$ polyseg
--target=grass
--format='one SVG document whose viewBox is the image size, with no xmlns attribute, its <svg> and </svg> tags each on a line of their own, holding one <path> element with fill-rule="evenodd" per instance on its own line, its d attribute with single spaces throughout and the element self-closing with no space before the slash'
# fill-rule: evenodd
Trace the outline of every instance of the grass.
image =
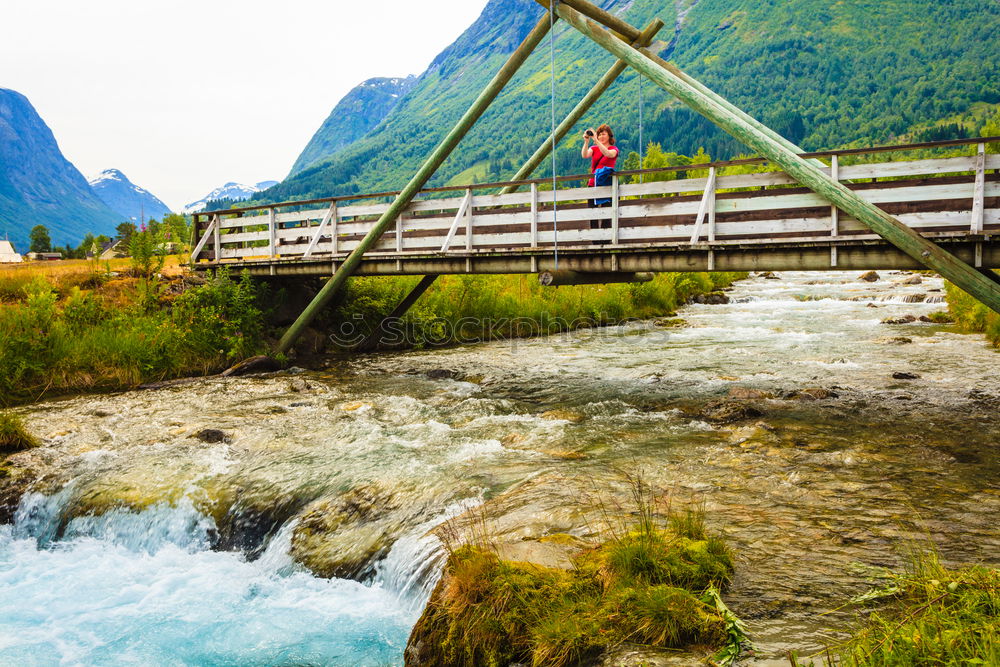
<svg viewBox="0 0 1000 667">
<path fill-rule="evenodd" d="M 732 553 L 719 538 L 705 535 L 703 510 L 695 509 L 665 520 L 671 528 L 658 525 L 652 504 L 638 508 L 639 521 L 617 531 L 605 542 L 575 556 L 573 569 L 565 570 L 500 559 L 481 529 L 472 538 L 479 543 L 452 547 L 444 573 L 424 613 L 413 630 L 409 643 L 423 664 L 477 666 L 518 664 L 560 667 L 590 663 L 600 654 L 625 642 L 663 648 L 721 649 L 714 657 L 718 664 L 731 664 L 738 656 L 740 643 L 745 640 L 744 628 L 719 599 L 718 590 L 728 585 L 733 569 Z M 646 490 L 640 487 L 634 497 L 647 499 Z"/>
<path fill-rule="evenodd" d="M 1000 314 L 993 311 L 951 283 L 947 281 L 945 286 L 949 312 L 959 327 L 967 332 L 979 332 L 984 333 L 988 341 L 995 347 L 1000 347 Z"/>
<path fill-rule="evenodd" d="M 882 667 L 1000 665 L 1000 570 L 980 566 L 945 568 L 933 546 L 911 549 L 908 565 L 904 572 L 891 574 L 887 584 L 855 598 L 852 602 L 866 609 L 865 618 L 847 642 L 829 648 L 819 659 L 828 667 Z M 792 667 L 815 666 L 815 659 L 800 660 L 793 654 L 788 654 Z"/>
<path fill-rule="evenodd" d="M 649 283 L 543 287 L 534 275 L 442 275 L 404 317 L 403 327 L 395 340 L 419 347 L 450 343 L 526 337 L 558 333 L 585 327 L 619 324 L 626 321 L 667 315 L 696 295 L 714 291 L 744 277 L 745 273 L 660 273 Z M 363 332 L 370 332 L 417 281 L 409 278 L 355 278 L 350 280 L 343 301 L 332 313 L 332 322 L 359 322 Z"/>
<path fill-rule="evenodd" d="M 38 446 L 39 442 L 37 438 L 28 431 L 21 416 L 9 411 L 0 411 L 0 454 L 10 454 Z"/>
<path fill-rule="evenodd" d="M 871 613 L 864 625 L 853 638 L 837 650 L 839 665 L 873 665 L 882 666 L 923 665 L 1000 665 L 1000 571 L 979 566 L 951 570 L 942 565 L 936 552 L 931 550 L 914 556 L 907 572 L 894 576 L 890 585 L 865 597 L 869 599 L 881 596 L 890 600 L 888 605 Z"/>
</svg>

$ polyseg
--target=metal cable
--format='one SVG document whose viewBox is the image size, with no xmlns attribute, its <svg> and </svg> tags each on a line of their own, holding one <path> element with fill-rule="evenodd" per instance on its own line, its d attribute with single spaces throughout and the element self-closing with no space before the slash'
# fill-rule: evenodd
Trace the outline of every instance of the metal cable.
<svg viewBox="0 0 1000 667">
<path fill-rule="evenodd" d="M 558 0 L 552 0 L 549 13 L 550 27 L 549 33 L 550 59 L 550 93 L 551 101 L 550 105 L 551 117 L 551 146 L 550 150 L 551 156 L 552 186 L 554 259 L 554 269 L 558 271 L 558 236 L 556 190 L 557 183 L 556 176 L 556 117 L 555 76 L 554 43 L 555 39 L 554 26 L 555 13 Z"/>
</svg>

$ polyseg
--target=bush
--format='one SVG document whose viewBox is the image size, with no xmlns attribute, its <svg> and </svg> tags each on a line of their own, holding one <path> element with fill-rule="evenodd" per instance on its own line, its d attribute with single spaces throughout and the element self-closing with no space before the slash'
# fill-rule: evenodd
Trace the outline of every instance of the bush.
<svg viewBox="0 0 1000 667">
<path fill-rule="evenodd" d="M 1000 347 L 1000 314 L 996 313 L 977 300 L 949 282 L 946 282 L 946 295 L 950 314 L 961 329 L 966 331 L 984 333 L 993 346 Z"/>
</svg>

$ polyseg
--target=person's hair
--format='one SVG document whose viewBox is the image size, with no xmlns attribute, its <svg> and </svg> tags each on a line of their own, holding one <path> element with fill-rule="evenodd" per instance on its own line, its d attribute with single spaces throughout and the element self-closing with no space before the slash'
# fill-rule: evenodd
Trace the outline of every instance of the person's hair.
<svg viewBox="0 0 1000 667">
<path fill-rule="evenodd" d="M 606 131 L 609 136 L 609 144 L 614 146 L 614 134 L 610 126 L 606 124 L 602 124 L 597 128 L 595 136 L 599 136 L 602 132 Z"/>
</svg>

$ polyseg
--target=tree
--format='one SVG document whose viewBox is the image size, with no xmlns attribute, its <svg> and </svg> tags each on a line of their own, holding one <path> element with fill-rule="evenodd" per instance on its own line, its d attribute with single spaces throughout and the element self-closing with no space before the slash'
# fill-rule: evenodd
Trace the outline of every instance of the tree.
<svg viewBox="0 0 1000 667">
<path fill-rule="evenodd" d="M 42 253 L 51 251 L 51 239 L 47 228 L 43 225 L 38 225 L 33 227 L 29 234 L 30 242 L 30 252 L 35 252 Z"/>
<path fill-rule="evenodd" d="M 124 243 L 122 244 L 127 247 L 130 242 L 132 237 L 137 231 L 136 225 L 130 222 L 122 222 L 116 228 L 117 238 Z"/>
</svg>

